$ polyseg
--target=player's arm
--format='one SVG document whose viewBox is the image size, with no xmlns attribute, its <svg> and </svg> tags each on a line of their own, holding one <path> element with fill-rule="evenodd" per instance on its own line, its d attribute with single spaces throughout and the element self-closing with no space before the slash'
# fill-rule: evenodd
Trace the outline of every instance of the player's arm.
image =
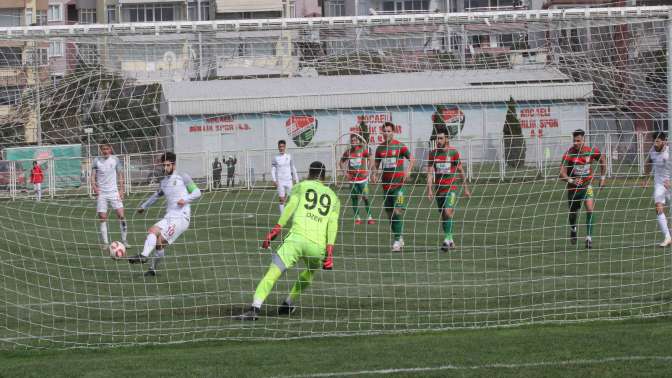
<svg viewBox="0 0 672 378">
<path fill-rule="evenodd" d="M 272 164 L 271 172 L 272 180 L 273 182 L 276 187 L 278 186 L 277 177 L 277 168 L 278 170 L 277 164 L 277 160 L 274 158 L 273 157 Z"/>
<path fill-rule="evenodd" d="M 298 186 L 294 188 L 294 189 L 290 195 L 288 200 L 278 222 L 265 237 L 261 247 L 267 250 L 270 246 L 270 242 L 276 238 L 281 232 L 282 228 L 286 226 L 288 222 L 291 218 L 298 207 L 300 194 L 298 194 L 302 192 L 301 188 Z"/>
<path fill-rule="evenodd" d="M 121 162 L 117 159 L 116 172 L 118 176 L 118 192 L 121 199 L 123 199 L 125 192 L 125 178 L 122 167 Z"/>
<path fill-rule="evenodd" d="M 458 173 L 459 176 L 463 184 L 464 195 L 468 198 L 471 197 L 471 193 L 468 184 L 464 168 L 460 161 L 458 161 L 457 169 Z"/>
<path fill-rule="evenodd" d="M 434 164 L 434 156 L 432 152 L 431 151 L 428 158 L 427 171 L 427 194 L 430 201 L 433 197 L 434 193 L 433 194 L 434 177 L 435 173 Z"/>
<path fill-rule="evenodd" d="M 193 180 L 189 175 L 181 173 L 180 175 L 183 180 L 185 186 L 187 191 L 187 195 L 179 200 L 177 204 L 181 207 L 192 202 L 201 197 L 201 191 Z"/>
<path fill-rule="evenodd" d="M 407 146 L 406 148 L 406 152 L 405 156 L 409 161 L 409 165 L 405 168 L 404 173 L 404 181 L 406 181 L 410 176 L 410 174 L 412 170 L 415 165 L 416 160 L 414 156 L 410 153 L 410 151 Z"/>
<path fill-rule="evenodd" d="M 371 172 L 370 176 L 370 180 L 375 183 L 376 179 L 374 174 L 373 176 L 373 172 L 375 171 L 375 161 L 374 156 L 367 147 L 367 156 L 366 154 L 367 162 L 367 168 L 368 172 Z"/>
<path fill-rule="evenodd" d="M 290 167 L 292 176 L 295 183 L 298 184 L 299 182 L 299 176 L 296 169 L 293 158 L 290 158 Z"/>
<path fill-rule="evenodd" d="M 160 189 L 154 193 L 145 201 L 143 202 L 137 210 L 138 213 L 142 213 L 152 205 L 161 197 L 164 195 L 163 191 Z"/>
<path fill-rule="evenodd" d="M 650 175 L 652 170 L 652 161 L 650 155 L 649 155 L 646 160 L 644 164 L 644 177 L 641 183 L 642 187 L 647 187 L 650 179 Z"/>
<path fill-rule="evenodd" d="M 560 167 L 560 171 L 559 176 L 560 180 L 564 181 L 570 184 L 575 184 L 575 183 L 574 179 L 570 177 L 568 173 L 567 164 L 568 157 L 565 153 L 565 155 L 563 155 L 562 161 Z"/>
<path fill-rule="evenodd" d="M 99 191 L 97 184 L 97 175 L 96 160 L 93 161 L 93 166 L 91 170 L 91 186 L 94 193 L 98 195 Z"/>
<path fill-rule="evenodd" d="M 604 186 L 606 182 L 607 168 L 607 164 L 605 156 L 602 155 L 597 148 L 595 149 L 598 159 L 598 160 L 600 167 L 600 178 L 599 185 L 600 187 Z"/>
<path fill-rule="evenodd" d="M 326 244 L 325 259 L 323 263 L 323 270 L 329 270 L 333 269 L 333 255 L 334 247 L 337 235 L 338 227 L 338 220 L 340 212 L 340 201 L 338 197 L 334 196 L 334 202 L 331 209 L 330 208 L 325 238 L 326 236 Z"/>
</svg>

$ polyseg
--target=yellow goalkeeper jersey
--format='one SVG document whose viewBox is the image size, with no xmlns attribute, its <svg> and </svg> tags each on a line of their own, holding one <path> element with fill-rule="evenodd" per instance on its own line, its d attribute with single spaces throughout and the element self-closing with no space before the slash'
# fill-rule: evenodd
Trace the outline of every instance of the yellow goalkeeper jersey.
<svg viewBox="0 0 672 378">
<path fill-rule="evenodd" d="M 340 208 L 340 201 L 334 191 L 319 181 L 315 180 L 305 180 L 293 187 L 287 204 L 278 223 L 284 228 L 291 218 L 292 223 L 290 234 L 299 235 L 324 247 L 329 244 L 334 244 L 336 238 Z"/>
</svg>

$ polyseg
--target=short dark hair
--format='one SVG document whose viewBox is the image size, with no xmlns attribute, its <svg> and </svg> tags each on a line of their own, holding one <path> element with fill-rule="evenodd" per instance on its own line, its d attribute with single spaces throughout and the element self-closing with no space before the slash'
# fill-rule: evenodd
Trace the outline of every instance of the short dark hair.
<svg viewBox="0 0 672 378">
<path fill-rule="evenodd" d="M 383 125 L 383 130 L 387 127 L 392 127 L 394 131 L 395 126 L 392 122 L 386 121 Z"/>
<path fill-rule="evenodd" d="M 161 161 L 162 163 L 167 161 L 173 163 L 177 162 L 176 161 L 176 154 L 172 152 L 165 152 L 161 157 Z"/>
<path fill-rule="evenodd" d="M 33 165 L 35 165 L 39 163 L 37 162 L 39 161 L 35 160 L 33 161 Z"/>
<path fill-rule="evenodd" d="M 319 161 L 315 161 L 310 164 L 309 171 L 309 179 L 318 179 L 323 180 L 325 179 L 326 169 L 325 165 L 321 162 Z"/>
<path fill-rule="evenodd" d="M 283 139 L 281 140 L 279 140 L 277 144 L 278 144 L 278 146 L 282 145 L 286 145 L 286 141 Z"/>
<path fill-rule="evenodd" d="M 576 129 L 572 134 L 573 137 L 581 136 L 585 136 L 585 131 L 582 129 Z"/>
<path fill-rule="evenodd" d="M 654 140 L 659 139 L 665 141 L 667 140 L 667 136 L 665 132 L 660 131 L 658 132 L 654 132 L 653 137 Z"/>
</svg>

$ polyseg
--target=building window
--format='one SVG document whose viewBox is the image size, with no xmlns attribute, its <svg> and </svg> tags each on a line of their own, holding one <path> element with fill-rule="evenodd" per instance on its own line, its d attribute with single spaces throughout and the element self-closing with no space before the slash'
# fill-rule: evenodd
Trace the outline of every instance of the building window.
<svg viewBox="0 0 672 378">
<path fill-rule="evenodd" d="M 201 11 L 200 20 L 199 20 L 198 15 L 198 2 L 194 1 L 190 1 L 188 4 L 188 19 L 189 21 L 206 21 L 210 19 L 210 5 L 209 1 L 201 1 L 200 3 Z"/>
<path fill-rule="evenodd" d="M 325 2 L 326 9 L 325 10 L 325 17 L 338 17 L 345 16 L 345 0 L 329 0 Z"/>
<path fill-rule="evenodd" d="M 284 18 L 292 18 L 296 17 L 296 13 L 295 2 L 294 0 L 283 0 L 282 4 L 283 6 L 283 12 Z"/>
<path fill-rule="evenodd" d="M 78 20 L 79 24 L 94 24 L 97 22 L 96 15 L 96 9 L 92 8 L 81 8 L 83 9 L 79 9 Z"/>
<path fill-rule="evenodd" d="M 54 73 L 50 75 L 50 78 L 53 85 L 56 86 L 63 80 L 64 76 L 64 74 L 62 73 Z"/>
<path fill-rule="evenodd" d="M 178 11 L 174 5 L 154 4 L 141 4 L 128 7 L 129 11 L 129 22 L 143 22 L 166 21 L 175 21 Z"/>
<path fill-rule="evenodd" d="M 48 55 L 50 58 L 53 57 L 60 57 L 64 55 L 64 44 L 63 40 L 59 39 L 55 39 L 57 40 L 52 40 L 49 42 Z"/>
<path fill-rule="evenodd" d="M 10 87 L 0 87 L 0 105 L 6 106 L 9 105 L 15 105 L 19 103 L 21 96 L 21 88 L 12 86 Z"/>
<path fill-rule="evenodd" d="M 36 21 L 37 25 L 47 25 L 48 18 L 47 16 L 47 12 L 46 10 L 36 11 Z"/>
<path fill-rule="evenodd" d="M 48 8 L 48 11 L 47 18 L 49 22 L 59 22 L 63 21 L 63 9 L 62 4 L 50 4 Z"/>
<path fill-rule="evenodd" d="M 108 5 L 107 8 L 107 23 L 114 23 L 118 22 L 117 17 L 117 10 L 115 5 Z"/>
<path fill-rule="evenodd" d="M 395 1 L 383 1 L 383 11 L 387 13 L 406 13 L 421 12 L 425 12 L 429 11 L 429 0 L 399 0 Z"/>
<path fill-rule="evenodd" d="M 26 9 L 25 12 L 25 25 L 32 25 L 33 23 L 33 16 L 32 9 Z"/>
<path fill-rule="evenodd" d="M 48 48 L 38 48 L 36 49 L 32 49 L 26 50 L 26 65 L 36 65 L 43 66 L 48 64 Z"/>
<path fill-rule="evenodd" d="M 18 67 L 22 66 L 22 47 L 0 47 L 0 67 Z"/>
<path fill-rule="evenodd" d="M 0 9 L 0 27 L 6 27 L 21 26 L 22 14 L 20 9 Z"/>
</svg>

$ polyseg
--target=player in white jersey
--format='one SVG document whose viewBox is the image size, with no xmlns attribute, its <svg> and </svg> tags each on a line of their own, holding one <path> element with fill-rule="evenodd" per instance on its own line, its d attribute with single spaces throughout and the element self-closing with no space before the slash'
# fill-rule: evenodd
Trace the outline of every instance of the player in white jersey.
<svg viewBox="0 0 672 378">
<path fill-rule="evenodd" d="M 101 156 L 94 158 L 92 165 L 92 188 L 96 196 L 97 202 L 96 206 L 101 228 L 99 228 L 101 240 L 103 244 L 103 249 L 107 250 L 109 242 L 107 222 L 108 216 L 108 204 L 114 209 L 120 224 L 121 235 L 122 243 L 127 246 L 127 224 L 125 219 L 123 203 L 124 185 L 124 179 L 121 161 L 113 154 L 112 147 L 108 144 L 102 144 L 100 147 Z"/>
<path fill-rule="evenodd" d="M 279 205 L 280 213 L 282 213 L 284 209 L 284 205 L 291 192 L 294 183 L 299 183 L 299 178 L 293 160 L 290 154 L 286 152 L 286 141 L 281 139 L 278 143 L 279 154 L 274 157 L 272 161 L 272 179 L 278 193 L 279 199 Z"/>
<path fill-rule="evenodd" d="M 160 188 L 148 199 L 141 205 L 137 212 L 142 213 L 161 197 L 165 197 L 166 213 L 162 219 L 149 228 L 143 250 L 140 254 L 129 258 L 129 264 L 144 263 L 156 247 L 156 252 L 151 262 L 149 269 L 144 276 L 155 276 L 159 262 L 165 255 L 164 249 L 168 245 L 174 243 L 181 234 L 186 231 L 189 225 L 191 212 L 190 203 L 197 199 L 201 196 L 201 191 L 189 176 L 175 171 L 176 155 L 171 152 L 165 152 L 161 159 L 165 175 L 160 184 Z"/>
<path fill-rule="evenodd" d="M 659 227 L 664 237 L 664 241 L 659 244 L 660 248 L 672 245 L 672 241 L 664 207 L 666 203 L 670 201 L 671 197 L 670 184 L 670 170 L 668 164 L 670 156 L 669 149 L 666 139 L 666 134 L 662 132 L 658 132 L 654 134 L 654 143 L 649 152 L 645 167 L 645 175 L 648 175 L 653 169 L 654 183 L 654 191 L 653 196 Z"/>
</svg>

